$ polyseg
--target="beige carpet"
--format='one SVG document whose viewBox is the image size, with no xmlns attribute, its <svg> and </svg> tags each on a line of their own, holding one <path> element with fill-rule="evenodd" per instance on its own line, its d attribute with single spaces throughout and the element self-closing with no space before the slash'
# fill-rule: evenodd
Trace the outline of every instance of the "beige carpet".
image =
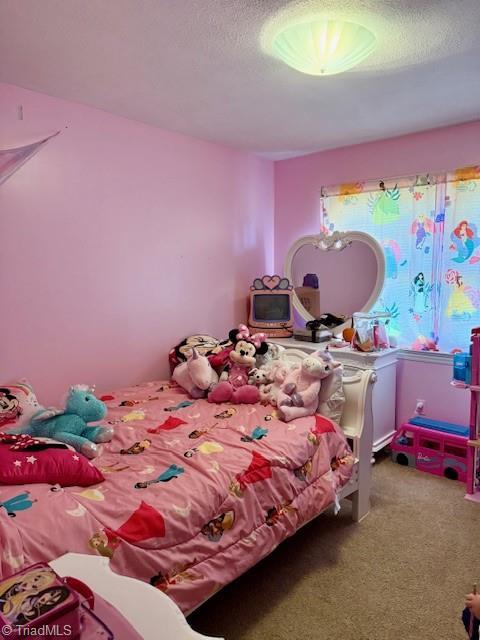
<svg viewBox="0 0 480 640">
<path fill-rule="evenodd" d="M 471 589 L 472 582 L 480 579 L 480 505 L 463 500 L 464 488 L 460 483 L 433 476 L 393 464 L 388 458 L 377 462 L 374 468 L 374 484 L 371 513 L 361 524 L 355 525 L 349 517 L 350 503 L 346 500 L 339 515 L 323 514 L 281 545 L 274 553 L 207 602 L 189 618 L 190 624 L 199 632 L 232 640 L 452 640 L 466 638 L 460 619 L 464 594 Z"/>
</svg>

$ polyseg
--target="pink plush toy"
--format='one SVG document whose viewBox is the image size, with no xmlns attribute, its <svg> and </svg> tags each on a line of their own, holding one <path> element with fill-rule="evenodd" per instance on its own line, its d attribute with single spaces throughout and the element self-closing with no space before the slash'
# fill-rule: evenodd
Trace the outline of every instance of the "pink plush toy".
<svg viewBox="0 0 480 640">
<path fill-rule="evenodd" d="M 419 335 L 415 341 L 412 344 L 410 348 L 416 351 L 439 351 L 436 341 L 430 338 L 426 338 L 424 335 Z"/>
<path fill-rule="evenodd" d="M 303 359 L 301 367 L 295 369 L 289 373 L 282 386 L 281 391 L 277 398 L 278 406 L 278 410 L 283 420 L 287 422 L 297 418 L 312 415 L 316 412 L 319 402 L 319 393 L 321 386 L 321 381 L 332 373 L 333 369 L 336 364 L 322 358 L 320 352 L 316 352 Z"/>
<path fill-rule="evenodd" d="M 260 401 L 260 393 L 258 388 L 248 383 L 249 371 L 256 366 L 256 354 L 265 354 L 268 349 L 265 334 L 258 334 L 250 335 L 249 329 L 244 325 L 239 325 L 238 329 L 233 329 L 228 335 L 234 346 L 229 355 L 230 363 L 228 370 L 221 374 L 221 380 L 208 395 L 208 401 L 214 403 L 232 402 L 236 404 L 253 404 Z"/>
<path fill-rule="evenodd" d="M 277 360 L 271 365 L 270 374 L 273 380 L 272 384 L 268 386 L 268 402 L 275 407 L 278 405 L 278 398 L 281 393 L 282 395 L 282 387 L 290 371 L 294 368 L 284 360 Z"/>
<path fill-rule="evenodd" d="M 199 354 L 193 347 L 191 353 L 186 362 L 177 365 L 172 374 L 172 379 L 188 393 L 192 398 L 196 399 L 204 397 L 209 390 L 218 382 L 218 375 L 213 369 L 207 357 Z"/>
</svg>

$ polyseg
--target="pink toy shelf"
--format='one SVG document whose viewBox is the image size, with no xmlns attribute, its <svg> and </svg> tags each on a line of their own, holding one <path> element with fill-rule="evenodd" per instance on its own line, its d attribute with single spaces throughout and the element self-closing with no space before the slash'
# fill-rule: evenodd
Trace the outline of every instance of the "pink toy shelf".
<svg viewBox="0 0 480 640">
<path fill-rule="evenodd" d="M 467 489 L 466 498 L 476 502 L 480 502 L 480 426 L 479 405 L 480 381 L 480 328 L 474 328 L 471 332 L 471 344 L 470 348 L 471 362 L 471 370 L 470 383 L 466 383 L 458 380 L 453 380 L 451 384 L 456 388 L 465 389 L 469 389 L 471 393 L 470 402 L 469 438 L 467 444 Z"/>
</svg>

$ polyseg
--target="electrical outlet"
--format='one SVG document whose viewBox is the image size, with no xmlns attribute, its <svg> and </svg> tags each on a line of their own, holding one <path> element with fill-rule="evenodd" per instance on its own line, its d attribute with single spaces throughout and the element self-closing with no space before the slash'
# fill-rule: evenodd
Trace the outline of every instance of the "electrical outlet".
<svg viewBox="0 0 480 640">
<path fill-rule="evenodd" d="M 424 413 L 425 407 L 425 401 L 422 399 L 417 399 L 416 402 L 415 413 L 420 415 Z"/>
</svg>

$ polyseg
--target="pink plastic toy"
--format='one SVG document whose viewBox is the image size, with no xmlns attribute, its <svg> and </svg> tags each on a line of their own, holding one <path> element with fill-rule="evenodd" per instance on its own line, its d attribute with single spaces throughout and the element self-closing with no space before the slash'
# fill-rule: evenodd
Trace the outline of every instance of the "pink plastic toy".
<svg viewBox="0 0 480 640">
<path fill-rule="evenodd" d="M 69 637 L 77 639 L 80 633 L 80 603 L 78 595 L 46 564 L 41 563 L 29 567 L 0 582 L 0 623 L 1 631 L 4 635 L 13 638 L 44 635 L 47 625 L 54 631 L 50 634 L 52 638 Z"/>
<path fill-rule="evenodd" d="M 480 328 L 471 329 L 471 353 L 472 357 L 471 382 L 470 388 L 471 392 L 470 407 L 470 424 L 468 457 L 467 493 L 466 497 L 475 501 L 480 501 L 480 463 L 479 454 L 480 450 L 479 443 L 480 434 L 479 423 L 479 408 L 478 395 L 480 391 Z"/>
<path fill-rule="evenodd" d="M 429 419 L 421 417 L 417 417 L 408 422 L 403 424 L 398 428 L 391 446 L 393 460 L 401 465 L 410 466 L 425 472 L 464 482 L 467 478 L 467 457 L 468 427 Z"/>
<path fill-rule="evenodd" d="M 419 335 L 415 341 L 412 344 L 410 348 L 416 351 L 439 351 L 436 341 L 430 338 L 426 338 L 424 335 Z"/>
<path fill-rule="evenodd" d="M 480 502 L 480 422 L 479 410 L 480 408 L 479 402 L 480 384 L 480 327 L 476 327 L 471 330 L 471 343 L 470 347 L 471 363 L 470 381 L 468 384 L 454 379 L 451 384 L 455 387 L 463 389 L 470 389 L 470 412 L 469 435 L 467 457 L 467 474 L 466 483 L 467 485 L 466 498 L 475 502 Z"/>
</svg>

